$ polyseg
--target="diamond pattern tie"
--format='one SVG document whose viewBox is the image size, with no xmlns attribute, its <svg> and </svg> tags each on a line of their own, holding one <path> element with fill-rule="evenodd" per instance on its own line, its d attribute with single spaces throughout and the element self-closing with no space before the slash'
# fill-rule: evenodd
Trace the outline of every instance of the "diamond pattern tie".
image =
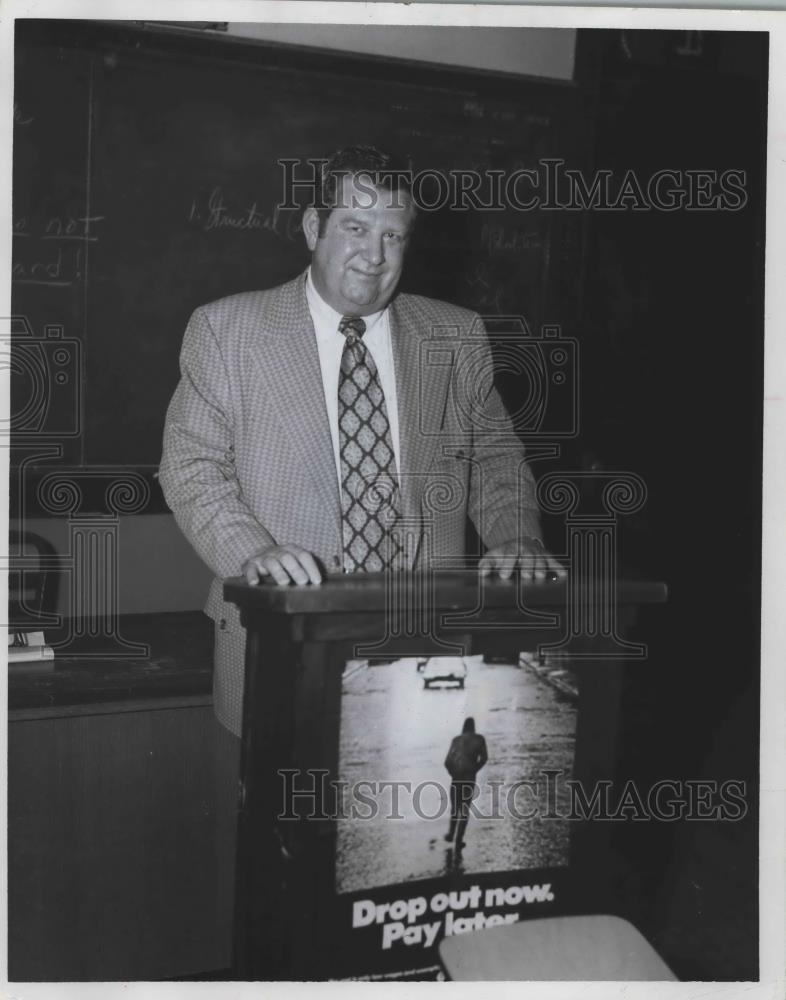
<svg viewBox="0 0 786 1000">
<path fill-rule="evenodd" d="M 390 532 L 398 517 L 399 501 L 397 470 L 385 400 L 376 365 L 362 338 L 366 328 L 364 320 L 358 317 L 343 317 L 339 324 L 339 332 L 345 336 L 338 386 L 342 518 L 345 572 L 385 570 L 392 567 L 397 554 L 397 546 Z"/>
</svg>

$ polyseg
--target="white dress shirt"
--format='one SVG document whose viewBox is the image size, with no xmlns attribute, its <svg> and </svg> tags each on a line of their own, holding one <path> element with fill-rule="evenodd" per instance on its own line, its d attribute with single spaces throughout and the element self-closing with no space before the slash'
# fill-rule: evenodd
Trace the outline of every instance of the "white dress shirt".
<svg viewBox="0 0 786 1000">
<path fill-rule="evenodd" d="M 306 296 L 315 331 L 325 399 L 340 491 L 341 483 L 340 443 L 338 421 L 338 388 L 341 360 L 346 339 L 339 331 L 339 324 L 343 316 L 324 301 L 315 288 L 309 267 L 306 280 Z M 397 470 L 400 476 L 399 428 L 395 376 L 388 307 L 382 311 L 362 316 L 367 328 L 362 339 L 376 365 L 385 400 Z"/>
</svg>

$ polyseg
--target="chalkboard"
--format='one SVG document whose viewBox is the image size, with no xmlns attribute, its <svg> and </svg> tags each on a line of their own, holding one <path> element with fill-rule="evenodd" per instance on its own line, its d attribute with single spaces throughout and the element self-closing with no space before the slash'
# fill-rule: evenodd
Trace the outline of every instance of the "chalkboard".
<svg viewBox="0 0 786 1000">
<path fill-rule="evenodd" d="M 159 460 L 164 413 L 178 377 L 178 351 L 188 316 L 197 305 L 237 291 L 274 286 L 303 270 L 309 260 L 299 227 L 300 209 L 278 210 L 283 195 L 284 159 L 304 161 L 358 140 L 397 150 L 416 171 L 469 169 L 511 171 L 555 157 L 577 165 L 584 150 L 582 97 L 577 86 L 355 58 L 231 40 L 81 22 L 17 22 L 14 152 L 14 246 L 13 309 L 16 325 L 13 412 L 17 461 L 33 469 L 52 462 L 80 468 L 154 470 Z M 580 292 L 581 220 L 573 213 L 516 209 L 457 211 L 446 208 L 423 213 L 401 288 L 453 301 L 492 316 L 520 316 L 531 332 L 550 322 L 572 335 Z M 38 411 L 31 401 L 30 353 L 44 372 L 46 401 Z M 157 507 L 154 492 L 145 509 Z"/>
</svg>

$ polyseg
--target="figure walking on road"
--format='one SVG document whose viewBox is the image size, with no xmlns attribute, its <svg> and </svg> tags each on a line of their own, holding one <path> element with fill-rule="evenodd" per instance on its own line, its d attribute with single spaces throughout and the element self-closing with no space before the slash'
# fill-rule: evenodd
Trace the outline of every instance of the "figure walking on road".
<svg viewBox="0 0 786 1000">
<path fill-rule="evenodd" d="M 476 775 L 488 760 L 486 742 L 482 735 L 475 732 L 474 718 L 468 716 L 464 722 L 461 734 L 453 738 L 445 762 L 445 766 L 451 778 L 450 798 L 451 816 L 448 833 L 444 836 L 446 841 L 455 841 L 456 849 L 465 847 L 464 834 L 468 823 L 470 806 L 477 786 Z"/>
</svg>

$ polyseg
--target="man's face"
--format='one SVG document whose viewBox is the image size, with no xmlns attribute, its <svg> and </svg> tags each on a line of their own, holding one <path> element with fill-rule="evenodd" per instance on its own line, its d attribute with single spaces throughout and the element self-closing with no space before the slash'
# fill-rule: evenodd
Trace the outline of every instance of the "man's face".
<svg viewBox="0 0 786 1000">
<path fill-rule="evenodd" d="M 330 212 L 323 235 L 319 236 L 319 216 L 315 209 L 309 208 L 304 212 L 303 227 L 308 246 L 312 253 L 311 274 L 317 291 L 330 306 L 343 315 L 367 315 L 383 309 L 394 295 L 402 270 L 406 249 L 414 218 L 414 211 L 408 196 L 374 188 L 368 178 L 344 177 L 339 205 Z"/>
</svg>

